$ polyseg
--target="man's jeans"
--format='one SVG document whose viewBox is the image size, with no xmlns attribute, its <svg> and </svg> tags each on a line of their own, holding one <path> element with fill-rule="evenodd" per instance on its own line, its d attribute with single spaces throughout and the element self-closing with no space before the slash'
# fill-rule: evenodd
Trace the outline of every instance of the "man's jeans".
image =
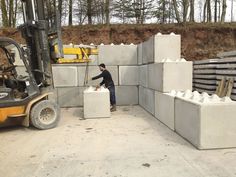
<svg viewBox="0 0 236 177">
<path fill-rule="evenodd" d="M 109 87 L 108 87 L 110 94 L 110 104 L 112 105 L 116 105 L 116 99 L 115 90 L 115 86 L 111 86 Z"/>
</svg>

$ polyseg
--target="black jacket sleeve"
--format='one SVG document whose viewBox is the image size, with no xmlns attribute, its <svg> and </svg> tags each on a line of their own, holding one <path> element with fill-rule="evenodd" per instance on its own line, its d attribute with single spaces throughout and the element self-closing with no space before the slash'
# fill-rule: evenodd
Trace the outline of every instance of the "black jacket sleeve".
<svg viewBox="0 0 236 177">
<path fill-rule="evenodd" d="M 92 78 L 92 80 L 95 80 L 103 77 L 105 75 L 102 73 L 100 74 L 99 75 Z"/>
<path fill-rule="evenodd" d="M 101 87 L 104 83 L 105 85 L 105 81 L 103 80 L 100 84 Z"/>
</svg>

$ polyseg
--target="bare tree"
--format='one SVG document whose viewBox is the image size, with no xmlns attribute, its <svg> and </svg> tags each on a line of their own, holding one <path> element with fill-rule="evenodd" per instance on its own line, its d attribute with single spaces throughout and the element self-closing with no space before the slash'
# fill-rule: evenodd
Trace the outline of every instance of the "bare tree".
<svg viewBox="0 0 236 177">
<path fill-rule="evenodd" d="M 73 24 L 73 0 L 69 0 L 69 18 L 68 21 L 69 19 L 68 24 L 70 26 L 74 25 Z"/>
<path fill-rule="evenodd" d="M 234 20 L 234 13 L 233 15 L 234 7 L 234 0 L 231 0 L 231 22 L 235 21 Z"/>
<path fill-rule="evenodd" d="M 92 0 L 87 0 L 87 14 L 88 20 L 88 24 L 92 24 Z"/>
<path fill-rule="evenodd" d="M 186 22 L 187 20 L 188 11 L 189 7 L 189 0 L 182 0 L 183 12 L 183 22 Z"/>
<path fill-rule="evenodd" d="M 175 17 L 178 23 L 180 23 L 181 22 L 180 17 L 179 10 L 178 9 L 178 5 L 176 0 L 172 0 L 175 13 Z"/>
<path fill-rule="evenodd" d="M 0 0 L 0 9 L 2 13 L 2 23 L 4 27 L 15 27 L 16 23 L 16 17 L 18 9 L 18 1 L 16 0 Z"/>
<path fill-rule="evenodd" d="M 227 4 L 226 0 L 223 0 L 222 5 L 222 9 L 221 22 L 225 22 L 225 18 L 226 12 Z"/>
<path fill-rule="evenodd" d="M 190 0 L 190 22 L 194 22 L 195 21 L 194 14 L 195 16 L 194 10 L 195 12 L 194 8 L 195 10 L 195 4 L 194 6 L 195 0 Z"/>
<path fill-rule="evenodd" d="M 105 0 L 105 12 L 106 20 L 106 24 L 109 24 L 110 22 L 110 0 Z"/>
</svg>

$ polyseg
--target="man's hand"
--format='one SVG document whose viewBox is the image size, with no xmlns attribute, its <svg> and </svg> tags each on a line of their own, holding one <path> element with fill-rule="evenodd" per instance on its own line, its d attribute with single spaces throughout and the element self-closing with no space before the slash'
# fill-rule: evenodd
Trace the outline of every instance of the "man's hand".
<svg viewBox="0 0 236 177">
<path fill-rule="evenodd" d="M 97 85 L 96 88 L 97 91 L 100 87 L 100 85 Z"/>
</svg>

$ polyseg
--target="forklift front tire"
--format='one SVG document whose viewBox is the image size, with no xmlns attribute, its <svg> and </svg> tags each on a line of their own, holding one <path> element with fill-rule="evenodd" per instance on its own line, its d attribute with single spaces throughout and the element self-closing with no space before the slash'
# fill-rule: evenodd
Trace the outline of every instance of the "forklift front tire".
<svg viewBox="0 0 236 177">
<path fill-rule="evenodd" d="M 35 104 L 31 110 L 30 117 L 31 124 L 35 127 L 42 130 L 49 129 L 56 127 L 60 119 L 60 110 L 59 106 L 55 103 L 49 100 L 42 100 L 44 101 L 39 101 L 39 102 Z"/>
</svg>

